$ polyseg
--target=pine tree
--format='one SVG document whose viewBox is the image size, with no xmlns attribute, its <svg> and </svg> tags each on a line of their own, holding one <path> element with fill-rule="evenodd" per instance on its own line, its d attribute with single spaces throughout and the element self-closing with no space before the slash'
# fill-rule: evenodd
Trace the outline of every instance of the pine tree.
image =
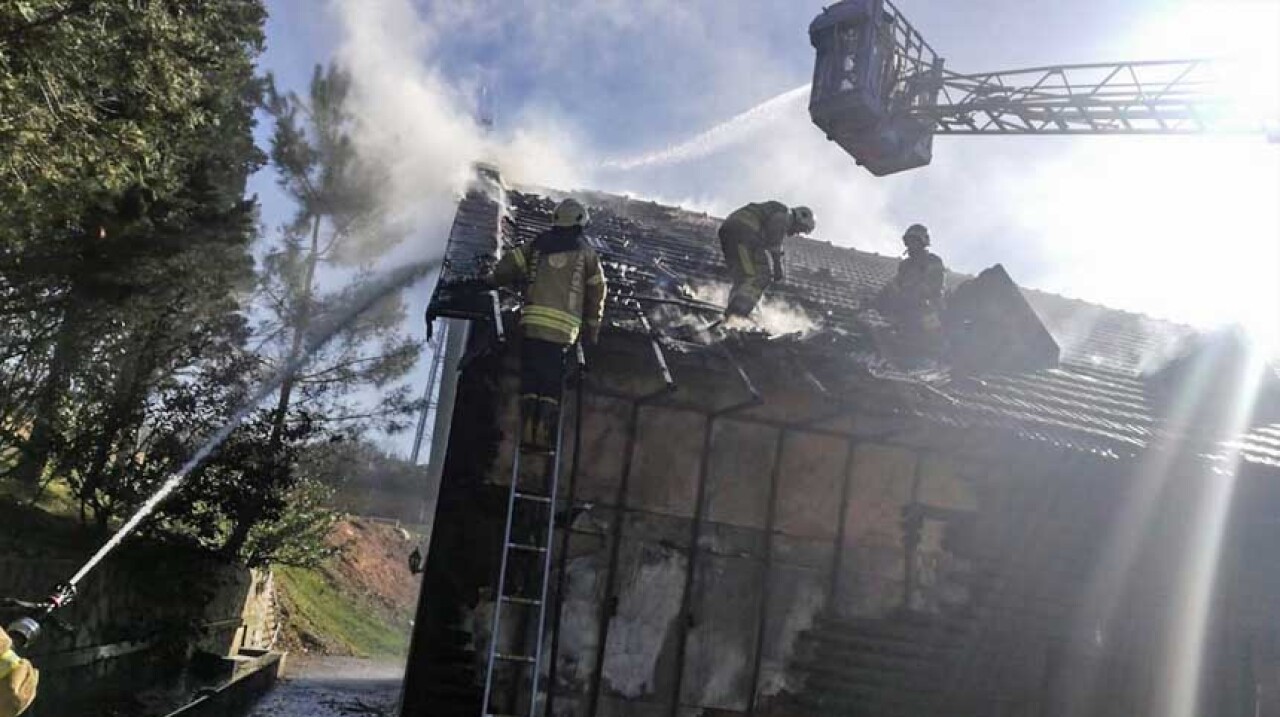
<svg viewBox="0 0 1280 717">
<path fill-rule="evenodd" d="M 310 328 L 343 311 L 352 293 L 373 272 L 375 262 L 397 243 L 398 237 L 381 223 L 379 190 L 387 181 L 378 168 L 362 160 L 351 137 L 356 128 L 350 110 L 351 79 L 341 68 L 316 66 L 306 99 L 295 93 L 281 91 L 269 80 L 264 107 L 275 123 L 269 158 L 282 188 L 297 206 L 293 219 L 283 227 L 267 252 L 260 287 L 258 342 L 275 367 L 304 359 L 300 370 L 281 385 L 272 414 L 271 445 L 282 448 L 292 414 L 304 413 L 330 430 L 356 435 L 372 427 L 393 432 L 404 428 L 416 405 L 407 386 L 397 385 L 417 361 L 421 343 L 403 334 L 404 309 L 400 296 L 392 296 L 347 325 L 334 340 L 308 358 L 301 355 Z M 235 551 L 244 543 L 257 516 L 249 514 L 227 544 Z M 280 466 L 270 473 L 281 477 L 287 472 Z"/>
<path fill-rule="evenodd" d="M 252 111 L 259 87 L 253 76 L 253 59 L 261 48 L 264 11 L 259 0 L 223 0 L 211 3 L 118 3 L 30 0 L 0 7 L 0 297 L 0 395 L 0 444 L 12 473 L 29 483 L 73 468 L 98 474 L 119 435 L 136 428 L 150 386 L 189 362 L 210 331 L 235 330 L 235 287 L 249 282 L 252 266 L 249 251 L 255 206 L 244 198 L 245 180 L 263 159 L 252 143 Z M 95 457 L 80 466 L 85 450 Z"/>
</svg>

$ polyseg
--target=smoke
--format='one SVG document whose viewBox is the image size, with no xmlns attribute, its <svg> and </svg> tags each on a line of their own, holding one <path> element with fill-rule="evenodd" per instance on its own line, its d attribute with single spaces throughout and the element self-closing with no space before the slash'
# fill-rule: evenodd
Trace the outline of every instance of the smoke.
<svg viewBox="0 0 1280 717">
<path fill-rule="evenodd" d="M 1270 255 L 1245 262 L 1252 276 L 1243 282 L 1227 264 L 1258 252 L 1259 242 L 1232 251 L 1166 251 L 1166 247 L 1198 247 L 1207 216 L 1244 217 L 1222 235 L 1265 237 L 1275 226 L 1264 195 L 1273 189 L 1274 156 L 1268 147 L 1219 149 L 1224 142 L 1068 140 L 938 140 L 933 167 L 874 179 L 811 124 L 801 98 L 811 52 L 803 39 L 810 12 L 778 12 L 761 2 L 746 2 L 742 12 L 726 13 L 716 5 L 662 0 L 565 0 L 561 3 L 497 0 L 415 5 L 409 0 L 329 0 L 340 27 L 337 58 L 354 72 L 361 122 L 360 150 L 394 174 L 387 200 L 395 220 L 413 236 L 417 257 L 439 250 L 474 159 L 494 161 L 510 181 L 567 189 L 587 186 L 722 215 L 746 202 L 772 199 L 815 208 L 818 239 L 894 255 L 902 227 L 917 220 L 933 227 L 939 253 L 958 271 L 974 271 L 1000 260 L 1020 283 L 1161 316 L 1210 324 L 1247 310 L 1250 324 L 1274 323 L 1274 294 L 1243 296 L 1240 287 L 1262 287 L 1275 277 L 1253 268 L 1275 265 Z M 1124 54 L 1153 58 L 1182 45 L 1204 54 L 1195 34 L 1234 35 L 1204 30 L 1207 19 L 1225 23 L 1235 16 L 1203 1 L 1206 18 L 1171 18 L 1148 34 L 1168 39 L 1163 45 L 1129 39 Z M 507 87 L 498 127 L 520 128 L 486 135 L 472 118 L 473 98 L 451 77 L 466 76 L 474 63 Z M 983 50 L 965 63 L 1016 64 L 1005 51 Z M 648 138 L 668 138 L 651 149 L 604 156 L 589 147 L 646 147 Z M 918 24 L 942 32 L 947 16 L 919 9 Z M 1229 201 L 1220 212 L 1192 197 L 1224 194 Z M 1241 161 L 1223 162 L 1208 154 L 1231 154 Z M 1206 253 L 1214 258 L 1211 272 L 1198 261 Z"/>
<path fill-rule="evenodd" d="M 707 48 L 704 32 L 715 27 L 704 14 L 677 3 L 654 1 L 616 16 L 582 2 L 581 12 L 550 12 L 517 1 L 456 8 L 447 3 L 418 8 L 409 0 L 329 0 L 340 36 L 334 58 L 352 74 L 358 152 L 391 175 L 385 194 L 387 223 L 413 240 L 400 250 L 418 259 L 440 253 L 457 200 L 472 175 L 471 164 L 479 159 L 497 164 L 508 182 L 569 189 L 587 186 L 702 210 L 721 216 L 746 202 L 772 199 L 814 207 L 819 221 L 817 236 L 870 249 L 893 250 L 898 231 L 884 221 L 889 193 L 811 126 L 804 103 L 808 85 L 766 93 L 766 99 L 682 141 L 634 156 L 601 160 L 565 114 L 572 97 L 525 101 L 518 117 L 501 117 L 498 132 L 488 135 L 474 118 L 474 91 L 444 75 L 442 54 L 458 51 L 459 36 L 520 34 L 523 60 L 541 73 L 563 73 L 564 62 L 581 60 L 581 53 L 552 54 L 552 35 L 577 31 L 563 22 L 600 23 L 608 13 L 613 31 L 662 40 L 705 55 L 663 59 L 668 62 L 700 62 L 715 72 L 706 82 L 712 90 L 689 102 L 674 101 L 658 110 L 677 113 L 695 108 L 731 107 L 780 74 L 765 55 L 749 47 Z M 622 60 L 622 51 L 601 45 L 601 68 L 580 68 L 575 80 L 586 83 Z M 584 43 L 605 42 L 599 32 L 583 27 Z M 625 108 L 618 108 L 615 123 L 627 115 Z"/>
<path fill-rule="evenodd" d="M 773 336 L 799 333 L 806 334 L 818 328 L 816 322 L 801 308 L 774 294 L 766 294 L 756 309 L 747 320 L 733 324 L 727 324 L 727 328 L 757 328 Z M 727 283 L 710 282 L 691 282 L 688 287 L 693 297 L 699 301 L 719 306 L 727 305 L 731 288 Z"/>
<path fill-rule="evenodd" d="M 816 324 L 801 308 L 779 297 L 767 295 L 758 307 L 754 317 L 757 324 L 772 336 L 797 333 L 806 334 L 816 329 Z"/>
<path fill-rule="evenodd" d="M 601 168 L 599 179 L 606 188 L 723 217 L 745 203 L 773 200 L 792 206 L 803 205 L 813 208 L 818 226 L 812 236 L 840 245 L 884 253 L 898 253 L 901 228 L 891 215 L 893 193 L 910 182 L 910 177 L 875 178 L 857 166 L 848 155 L 812 125 L 804 99 L 808 88 L 804 86 L 773 96 L 726 121 L 663 148 L 626 159 L 613 159 Z M 901 221 L 927 221 L 928 217 L 909 213 Z"/>
<path fill-rule="evenodd" d="M 457 202 L 473 175 L 472 164 L 479 160 L 498 164 L 507 180 L 572 187 L 581 177 L 568 159 L 571 132 L 548 115 L 531 112 L 519 121 L 519 129 L 505 134 L 488 134 L 474 116 L 473 98 L 466 88 L 450 83 L 431 60 L 451 19 L 447 8 L 424 14 L 409 0 L 331 0 L 330 8 L 336 18 L 340 35 L 335 61 L 350 72 L 356 131 L 353 138 L 358 154 L 386 172 L 390 178 L 383 190 L 384 220 L 389 228 L 412 238 L 404 250 L 417 259 L 441 254 Z"/>
</svg>

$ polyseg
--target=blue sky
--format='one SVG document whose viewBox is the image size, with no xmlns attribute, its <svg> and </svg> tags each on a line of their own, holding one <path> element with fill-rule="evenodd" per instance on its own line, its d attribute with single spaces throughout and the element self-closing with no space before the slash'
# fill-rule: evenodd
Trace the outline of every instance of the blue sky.
<svg viewBox="0 0 1280 717">
<path fill-rule="evenodd" d="M 513 181 L 625 192 L 717 213 L 765 197 L 815 206 L 821 240 L 896 254 L 901 227 L 918 220 L 930 225 L 939 252 L 954 269 L 971 272 L 1001 261 L 1022 284 L 1203 326 L 1237 319 L 1269 331 L 1276 329 L 1280 262 L 1280 147 L 1252 138 L 941 138 L 931 167 L 883 179 L 871 178 L 810 124 L 801 101 L 782 108 L 767 126 L 716 153 L 686 163 L 620 172 L 600 169 L 601 161 L 661 150 L 810 80 L 813 58 L 806 27 L 824 3 L 792 0 L 483 0 L 431 2 L 404 0 L 269 0 L 268 49 L 261 64 L 286 86 L 304 89 L 313 64 L 336 58 L 351 66 L 362 83 L 369 150 L 396 167 L 401 200 L 414 228 L 408 241 L 428 255 L 447 229 L 449 201 L 468 162 L 479 155 L 498 160 Z M 1280 5 L 1271 0 L 1078 0 L 1070 2 L 900 0 L 898 5 L 954 70 L 973 72 L 1063 63 L 1216 55 L 1246 46 L 1266 59 L 1253 84 L 1279 84 Z M 476 88 L 483 83 L 493 91 L 498 127 L 494 137 L 484 137 L 466 122 Z M 267 226 L 276 225 L 287 212 L 266 173 L 255 178 Z"/>
</svg>

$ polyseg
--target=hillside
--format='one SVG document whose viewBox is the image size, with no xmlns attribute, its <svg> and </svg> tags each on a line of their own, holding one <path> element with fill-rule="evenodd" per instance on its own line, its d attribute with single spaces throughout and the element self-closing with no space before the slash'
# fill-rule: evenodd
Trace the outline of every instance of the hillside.
<svg viewBox="0 0 1280 717">
<path fill-rule="evenodd" d="M 348 518 L 338 523 L 328 538 L 329 544 L 342 550 L 317 569 L 277 568 L 278 588 L 286 620 L 280 646 L 294 652 L 328 655 L 371 657 L 400 657 L 407 651 L 412 621 L 418 593 L 418 579 L 408 571 L 407 558 L 420 539 L 401 528 L 360 518 Z"/>
</svg>

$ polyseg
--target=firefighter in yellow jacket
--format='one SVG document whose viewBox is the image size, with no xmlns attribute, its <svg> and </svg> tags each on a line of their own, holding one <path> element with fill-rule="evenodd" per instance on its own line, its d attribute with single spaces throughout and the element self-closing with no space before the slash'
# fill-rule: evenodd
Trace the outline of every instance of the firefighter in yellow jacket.
<svg viewBox="0 0 1280 717">
<path fill-rule="evenodd" d="M 520 320 L 523 331 L 521 381 L 522 442 L 529 446 L 550 447 L 558 420 L 566 352 L 581 337 L 585 343 L 595 343 L 601 329 L 606 293 L 605 277 L 597 254 L 584 240 L 583 233 L 589 222 L 589 212 L 578 200 L 566 199 L 554 209 L 551 228 L 528 243 L 505 254 L 495 269 L 493 283 L 499 286 L 520 286 L 524 300 Z"/>
<path fill-rule="evenodd" d="M 768 201 L 760 203 L 752 203 L 740 208 L 729 215 L 719 229 L 719 237 L 733 284 L 729 300 L 725 313 L 726 317 L 747 316 L 753 311 L 771 281 L 784 281 L 783 262 L 783 241 L 788 236 L 811 232 L 815 229 L 814 215 L 810 209 L 802 206 L 791 208 L 777 201 Z"/>
<path fill-rule="evenodd" d="M 28 660 L 20 658 L 13 649 L 13 642 L 4 629 L 0 627 L 0 717 L 15 717 L 23 713 L 35 699 L 39 675 L 37 671 Z"/>
</svg>

